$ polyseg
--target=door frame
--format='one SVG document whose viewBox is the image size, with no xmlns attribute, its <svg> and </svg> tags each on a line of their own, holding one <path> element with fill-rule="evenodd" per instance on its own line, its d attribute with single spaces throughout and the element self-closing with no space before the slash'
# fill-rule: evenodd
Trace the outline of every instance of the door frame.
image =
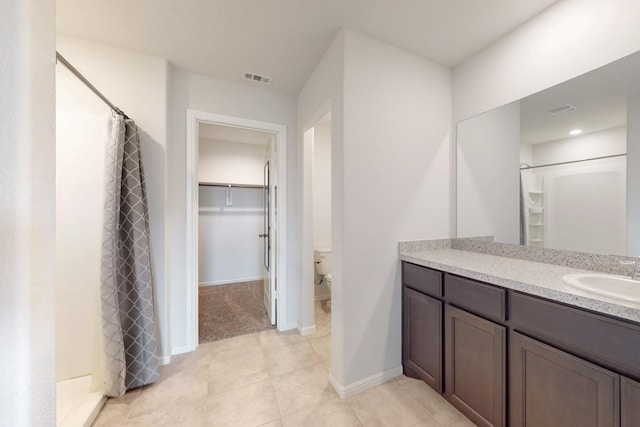
<svg viewBox="0 0 640 427">
<path fill-rule="evenodd" d="M 286 210 L 287 190 L 287 152 L 286 148 L 287 136 L 287 130 L 285 125 L 188 109 L 187 114 L 187 165 L 186 194 L 187 198 L 186 257 L 186 341 L 186 351 L 194 351 L 198 345 L 198 169 L 199 123 L 206 123 L 241 128 L 270 133 L 275 136 L 277 155 L 276 167 L 277 209 L 276 225 L 278 230 L 276 249 L 277 253 L 276 272 L 277 281 L 276 298 L 276 322 L 278 330 L 286 330 L 287 320 L 286 280 L 287 250 Z"/>
</svg>

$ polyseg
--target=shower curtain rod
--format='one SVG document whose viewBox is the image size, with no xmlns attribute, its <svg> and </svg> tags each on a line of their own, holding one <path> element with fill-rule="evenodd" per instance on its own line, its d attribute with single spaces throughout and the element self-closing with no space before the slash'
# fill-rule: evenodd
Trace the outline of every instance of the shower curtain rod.
<svg viewBox="0 0 640 427">
<path fill-rule="evenodd" d="M 586 159 L 569 161 L 563 162 L 553 163 L 541 165 L 531 166 L 525 163 L 521 164 L 520 170 L 525 170 L 538 168 L 552 166 L 569 164 L 582 162 L 586 161 L 597 160 L 625 156 L 628 154 L 624 153 L 622 154 L 610 155 L 606 156 L 596 157 Z"/>
<path fill-rule="evenodd" d="M 129 118 L 121 109 L 116 106 L 110 101 L 90 82 L 68 61 L 58 52 L 56 50 L 56 59 L 59 61 L 81 81 L 115 112 L 119 114 L 122 114 L 125 118 Z"/>
</svg>

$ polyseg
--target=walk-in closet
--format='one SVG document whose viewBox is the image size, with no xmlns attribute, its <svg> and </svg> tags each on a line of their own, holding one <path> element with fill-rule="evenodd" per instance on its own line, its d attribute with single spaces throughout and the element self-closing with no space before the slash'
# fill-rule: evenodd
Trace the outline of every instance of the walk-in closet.
<svg viewBox="0 0 640 427">
<path fill-rule="evenodd" d="M 252 130 L 214 124 L 200 123 L 199 128 L 198 179 L 198 268 L 199 342 L 203 343 L 271 328 L 272 323 L 265 306 L 265 254 L 268 250 L 268 227 L 265 220 L 268 198 L 268 165 L 271 134 Z"/>
</svg>

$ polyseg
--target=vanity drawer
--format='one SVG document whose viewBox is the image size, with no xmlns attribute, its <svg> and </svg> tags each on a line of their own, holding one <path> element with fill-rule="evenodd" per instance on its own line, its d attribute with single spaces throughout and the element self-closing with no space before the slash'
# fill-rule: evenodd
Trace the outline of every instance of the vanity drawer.
<svg viewBox="0 0 640 427">
<path fill-rule="evenodd" d="M 402 284 L 425 294 L 440 298 L 442 297 L 442 273 L 438 271 L 406 262 L 402 262 Z"/>
<path fill-rule="evenodd" d="M 505 289 L 500 288 L 473 280 L 460 277 L 449 274 L 445 274 L 445 298 L 450 304 L 485 318 L 499 322 L 505 322 L 506 318 L 506 293 Z"/>
<path fill-rule="evenodd" d="M 580 357 L 640 380 L 640 326 L 633 323 L 628 323 L 593 313 L 516 292 L 510 292 L 510 323 L 515 329 L 570 352 L 578 353 Z"/>
</svg>

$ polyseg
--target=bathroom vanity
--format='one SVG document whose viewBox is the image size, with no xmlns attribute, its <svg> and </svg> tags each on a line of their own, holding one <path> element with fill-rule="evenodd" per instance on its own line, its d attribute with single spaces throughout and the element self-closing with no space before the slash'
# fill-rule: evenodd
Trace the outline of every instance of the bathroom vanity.
<svg viewBox="0 0 640 427">
<path fill-rule="evenodd" d="M 561 281 L 562 275 L 582 271 L 576 268 L 443 247 L 417 251 L 402 250 L 403 362 L 404 374 L 424 381 L 479 426 L 640 426 L 640 309 L 631 305 L 592 296 L 567 288 Z"/>
</svg>

